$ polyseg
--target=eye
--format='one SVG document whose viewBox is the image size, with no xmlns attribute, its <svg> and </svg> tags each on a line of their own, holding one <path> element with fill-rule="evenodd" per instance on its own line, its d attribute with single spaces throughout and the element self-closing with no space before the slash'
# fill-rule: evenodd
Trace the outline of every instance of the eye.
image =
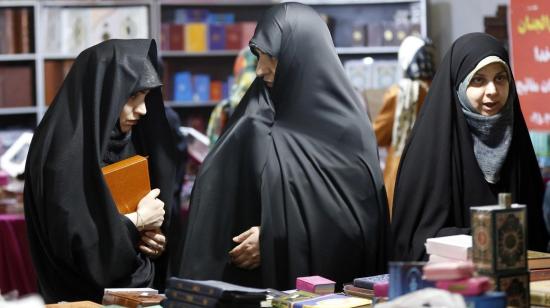
<svg viewBox="0 0 550 308">
<path fill-rule="evenodd" d="M 508 77 L 507 74 L 501 74 L 496 76 L 496 81 L 499 82 L 508 81 Z"/>
<path fill-rule="evenodd" d="M 479 76 L 475 76 L 471 79 L 470 84 L 473 85 L 482 85 L 484 83 L 485 79 L 483 77 Z"/>
</svg>

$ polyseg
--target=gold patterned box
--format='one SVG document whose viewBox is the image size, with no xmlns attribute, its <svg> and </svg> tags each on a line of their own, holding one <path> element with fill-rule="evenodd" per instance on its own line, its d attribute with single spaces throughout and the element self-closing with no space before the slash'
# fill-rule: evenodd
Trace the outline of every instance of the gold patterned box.
<svg viewBox="0 0 550 308">
<path fill-rule="evenodd" d="M 526 243 L 526 209 L 524 205 L 514 204 L 509 207 L 502 205 L 470 207 L 473 246 L 472 251 L 473 261 L 478 272 L 485 274 L 497 274 L 525 272 L 527 268 Z"/>
<path fill-rule="evenodd" d="M 529 307 L 530 305 L 529 276 L 529 272 L 523 272 L 521 273 L 507 274 L 487 275 L 490 279 L 493 291 L 501 291 L 506 293 L 507 301 L 507 307 Z"/>
</svg>

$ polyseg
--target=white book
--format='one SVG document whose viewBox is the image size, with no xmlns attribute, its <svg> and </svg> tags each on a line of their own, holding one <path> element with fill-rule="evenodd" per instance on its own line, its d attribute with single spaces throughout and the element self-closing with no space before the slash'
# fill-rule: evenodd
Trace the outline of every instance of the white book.
<svg viewBox="0 0 550 308">
<path fill-rule="evenodd" d="M 425 244 L 426 248 L 426 252 L 430 255 L 436 255 L 447 258 L 462 260 L 466 261 L 472 259 L 472 237 L 469 235 L 454 235 L 452 236 L 441 237 L 433 238 L 428 238 Z"/>
<path fill-rule="evenodd" d="M 144 288 L 105 288 L 104 290 L 104 294 L 111 293 L 125 292 L 126 293 L 136 293 L 141 294 L 145 293 L 149 295 L 154 294 L 158 294 L 158 290 L 151 288 L 146 287 Z"/>
</svg>

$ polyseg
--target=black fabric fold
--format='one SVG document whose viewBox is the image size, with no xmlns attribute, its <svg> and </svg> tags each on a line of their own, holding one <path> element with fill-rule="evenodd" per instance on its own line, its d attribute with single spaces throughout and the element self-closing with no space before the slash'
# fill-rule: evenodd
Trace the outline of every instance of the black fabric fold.
<svg viewBox="0 0 550 308">
<path fill-rule="evenodd" d="M 148 73 L 157 66 L 156 43 L 152 40 L 110 40 L 89 48 L 79 55 L 43 119 L 35 131 L 28 155 L 25 174 L 25 211 L 31 254 L 38 278 L 39 288 L 46 302 L 87 300 L 100 301 L 105 287 L 140 287 L 151 286 L 155 268 L 149 259 L 138 253 L 135 243 L 137 234 L 129 232 L 128 220 L 121 219 L 103 178 L 100 166 L 122 108 L 130 96 L 138 91 L 154 87 L 146 97 L 147 114 L 132 129 L 132 143 L 137 153 L 148 156 L 151 187 L 161 189 L 159 199 L 166 202 L 165 222 L 169 221 L 171 193 L 174 177 L 175 149 L 169 138 L 170 131 L 164 112 L 162 96 L 158 81 Z M 166 231 L 166 224 L 161 228 Z"/>
<path fill-rule="evenodd" d="M 231 117 L 226 129 L 203 163 L 192 192 L 189 224 L 182 264 L 181 277 L 193 279 L 214 279 L 257 287 L 269 287 L 282 290 L 293 288 L 297 276 L 320 275 L 334 280 L 340 285 L 357 277 L 385 272 L 389 229 L 387 203 L 378 159 L 376 142 L 369 120 L 360 100 L 350 85 L 334 47 L 327 26 L 312 8 L 298 3 L 284 3 L 268 10 L 258 25 L 250 44 L 251 48 L 257 48 L 277 58 L 278 62 L 273 88 L 269 89 L 260 77 L 255 80 Z M 235 245 L 231 238 L 254 226 L 260 226 L 261 267 L 252 271 L 239 269 L 230 263 L 228 253 Z"/>
</svg>

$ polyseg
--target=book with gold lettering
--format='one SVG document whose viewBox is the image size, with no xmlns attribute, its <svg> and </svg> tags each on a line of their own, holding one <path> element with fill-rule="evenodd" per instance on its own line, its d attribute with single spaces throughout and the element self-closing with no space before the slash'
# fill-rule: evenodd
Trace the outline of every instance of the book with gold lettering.
<svg viewBox="0 0 550 308">
<path fill-rule="evenodd" d="M 139 201 L 151 190 L 150 185 L 148 166 L 147 162 L 147 158 L 139 155 L 136 155 L 104 167 L 103 166 L 102 170 L 106 183 L 110 190 L 111 194 L 119 212 L 122 214 L 128 214 L 136 211 Z"/>
</svg>

